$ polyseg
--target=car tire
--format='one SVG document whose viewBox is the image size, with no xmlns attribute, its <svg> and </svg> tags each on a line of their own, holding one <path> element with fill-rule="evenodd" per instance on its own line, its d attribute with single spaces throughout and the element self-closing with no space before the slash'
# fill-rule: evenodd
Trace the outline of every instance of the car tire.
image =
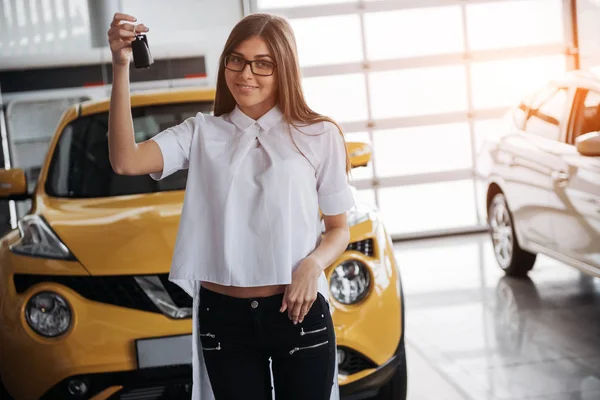
<svg viewBox="0 0 600 400">
<path fill-rule="evenodd" d="M 522 249 L 519 244 L 515 233 L 513 216 L 510 211 L 503 193 L 497 193 L 490 203 L 488 210 L 488 220 L 495 257 L 499 265 L 504 271 L 506 275 L 516 277 L 524 277 L 533 268 L 537 255 Z"/>
<path fill-rule="evenodd" d="M 405 346 L 403 341 L 398 353 L 399 363 L 393 376 L 380 390 L 378 394 L 373 400 L 406 400 L 407 394 L 407 368 Z"/>
</svg>

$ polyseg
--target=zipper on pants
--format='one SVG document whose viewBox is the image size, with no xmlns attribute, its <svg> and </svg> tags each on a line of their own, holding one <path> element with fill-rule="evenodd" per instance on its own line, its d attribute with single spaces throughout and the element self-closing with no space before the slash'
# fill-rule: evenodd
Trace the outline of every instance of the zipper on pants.
<svg viewBox="0 0 600 400">
<path fill-rule="evenodd" d="M 302 336 L 310 334 L 312 334 L 320 332 L 327 330 L 327 327 L 324 327 L 322 328 L 310 331 L 304 331 L 302 327 L 301 330 L 300 335 Z"/>
<path fill-rule="evenodd" d="M 315 348 L 320 347 L 329 343 L 328 339 L 327 341 L 310 346 L 298 347 L 296 347 L 288 352 L 290 353 L 288 354 L 292 355 L 296 352 L 298 351 Z"/>
<path fill-rule="evenodd" d="M 219 341 L 217 347 L 208 348 L 204 347 L 203 350 L 206 351 L 217 350 L 221 350 L 221 346 Z"/>
<path fill-rule="evenodd" d="M 203 347 L 203 350 L 209 351 L 212 350 L 221 350 L 221 346 L 219 341 L 217 347 L 207 348 L 208 347 Z M 210 333 L 199 333 L 199 336 L 204 337 L 216 338 L 215 337 L 215 335 Z"/>
</svg>

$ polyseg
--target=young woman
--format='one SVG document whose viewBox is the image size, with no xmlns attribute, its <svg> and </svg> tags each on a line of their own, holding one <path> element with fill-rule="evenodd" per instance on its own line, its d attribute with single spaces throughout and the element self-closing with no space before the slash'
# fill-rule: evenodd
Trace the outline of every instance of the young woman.
<svg viewBox="0 0 600 400">
<path fill-rule="evenodd" d="M 213 116 L 198 114 L 142 143 L 135 143 L 130 109 L 128 68 L 134 31 L 133 16 L 116 13 L 108 33 L 113 59 L 113 80 L 109 125 L 110 161 L 116 173 L 130 175 L 149 174 L 157 181 L 183 168 L 188 168 L 187 186 L 169 278 L 181 286 L 194 298 L 194 399 L 270 399 L 273 388 L 277 399 L 327 400 L 338 397 L 335 335 L 328 303 L 328 286 L 324 271 L 347 247 L 349 240 L 346 212 L 355 205 L 348 181 L 349 162 L 341 130 L 331 119 L 316 113 L 307 106 L 302 91 L 295 39 L 291 27 L 285 19 L 267 14 L 253 14 L 242 19 L 232 30 L 220 59 Z M 136 32 L 148 32 L 148 27 L 138 24 Z M 322 235 L 321 214 L 326 228 Z"/>
</svg>

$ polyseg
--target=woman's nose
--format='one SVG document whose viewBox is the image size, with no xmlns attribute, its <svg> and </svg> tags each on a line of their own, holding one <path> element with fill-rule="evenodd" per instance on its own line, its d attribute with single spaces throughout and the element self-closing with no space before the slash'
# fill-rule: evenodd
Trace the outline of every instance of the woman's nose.
<svg viewBox="0 0 600 400">
<path fill-rule="evenodd" d="M 247 79 L 253 77 L 253 75 L 250 64 L 246 64 L 243 69 L 241 73 L 244 78 Z"/>
</svg>

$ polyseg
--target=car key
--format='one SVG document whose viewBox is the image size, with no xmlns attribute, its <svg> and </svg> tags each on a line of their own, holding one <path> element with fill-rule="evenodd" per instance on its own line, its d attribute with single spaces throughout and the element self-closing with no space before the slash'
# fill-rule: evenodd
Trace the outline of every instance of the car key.
<svg viewBox="0 0 600 400">
<path fill-rule="evenodd" d="M 147 36 L 143 34 L 139 34 L 139 35 L 135 33 L 135 25 L 134 27 L 134 33 L 136 37 L 134 41 L 131 43 L 134 62 L 135 68 L 148 68 L 153 62 L 153 58 L 150 52 L 147 40 Z"/>
</svg>

